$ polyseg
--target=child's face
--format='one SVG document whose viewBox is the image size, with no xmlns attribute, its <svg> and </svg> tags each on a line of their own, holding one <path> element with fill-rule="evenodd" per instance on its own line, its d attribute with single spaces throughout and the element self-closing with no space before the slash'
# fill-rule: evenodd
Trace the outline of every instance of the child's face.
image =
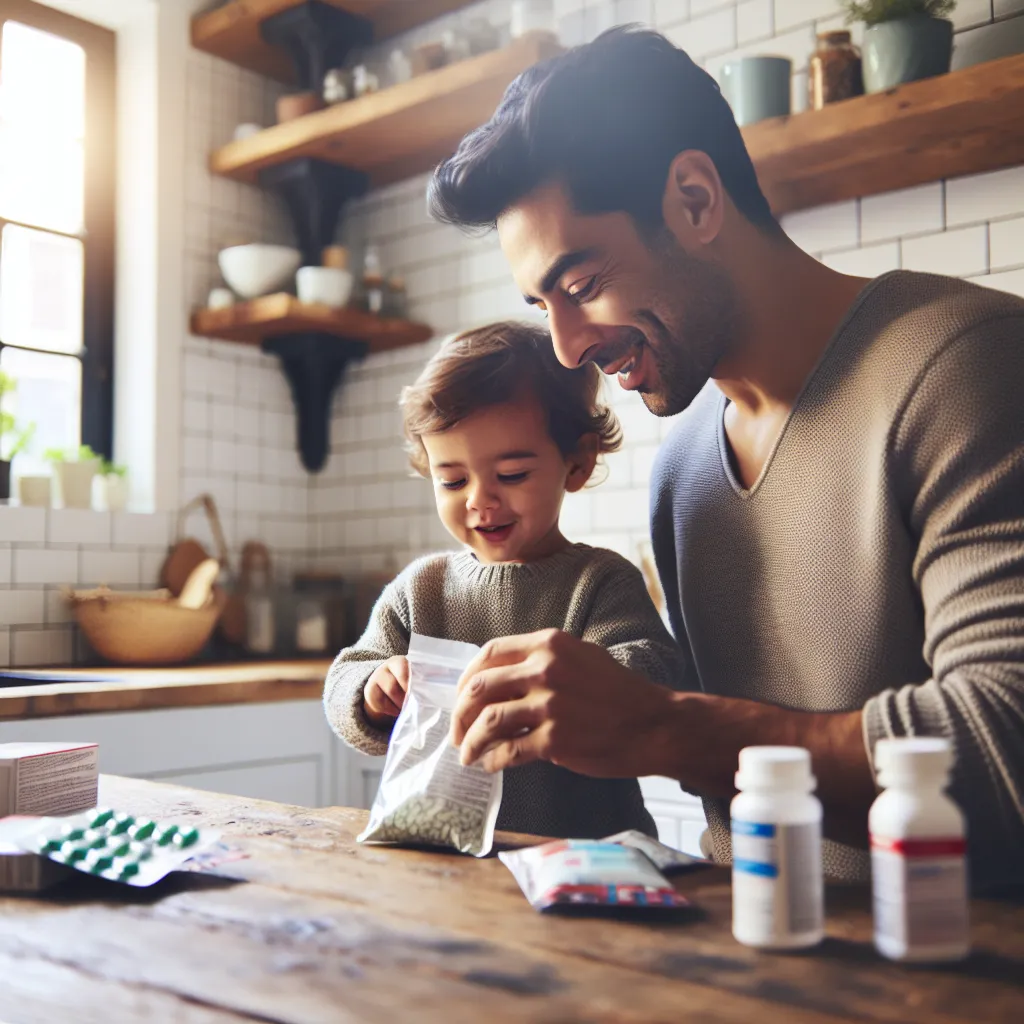
<svg viewBox="0 0 1024 1024">
<path fill-rule="evenodd" d="M 548 432 L 545 413 L 537 400 L 526 398 L 481 410 L 444 432 L 424 435 L 422 439 L 429 462 L 438 512 L 443 524 L 455 539 L 469 546 L 482 563 L 533 561 L 553 553 L 566 544 L 557 526 L 564 493 L 582 488 L 593 470 L 596 455 L 584 444 L 579 455 L 564 457 Z"/>
</svg>

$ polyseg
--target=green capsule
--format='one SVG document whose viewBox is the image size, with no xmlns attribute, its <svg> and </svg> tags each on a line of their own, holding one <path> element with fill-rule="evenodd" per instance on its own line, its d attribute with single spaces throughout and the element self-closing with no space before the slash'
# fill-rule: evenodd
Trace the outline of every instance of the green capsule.
<svg viewBox="0 0 1024 1024">
<path fill-rule="evenodd" d="M 98 810 L 90 822 L 91 828 L 98 828 L 104 826 L 114 817 L 115 813 L 112 809 L 106 808 Z"/>
<path fill-rule="evenodd" d="M 108 869 L 112 866 L 114 858 L 105 852 L 100 850 L 91 850 L 84 860 L 84 864 L 90 873 L 95 874 L 100 874 Z"/>
<path fill-rule="evenodd" d="M 119 879 L 126 880 L 138 875 L 140 869 L 139 864 L 133 861 L 128 861 L 121 866 L 118 875 Z"/>
<path fill-rule="evenodd" d="M 100 849 L 106 845 L 108 841 L 108 834 L 104 831 L 92 830 L 88 830 L 83 833 L 78 843 L 85 849 Z"/>
<path fill-rule="evenodd" d="M 60 850 L 64 841 L 60 838 L 48 838 L 44 836 L 38 840 L 37 847 L 39 853 L 45 855 L 51 854 Z"/>
<path fill-rule="evenodd" d="M 165 846 L 172 842 L 175 836 L 178 832 L 178 826 L 172 824 L 161 828 L 155 836 L 156 843 L 160 846 Z"/>
<path fill-rule="evenodd" d="M 156 828 L 156 823 L 148 819 L 138 819 L 128 830 L 128 834 L 132 839 L 137 840 L 148 839 L 152 834 Z"/>
<path fill-rule="evenodd" d="M 73 864 L 84 859 L 87 854 L 88 850 L 70 841 L 63 844 L 59 852 L 62 860 L 66 863 Z"/>
<path fill-rule="evenodd" d="M 125 812 L 119 812 L 112 817 L 108 822 L 108 827 L 111 834 L 116 835 L 122 834 L 128 831 L 135 822 L 136 819 L 131 815 Z"/>
<path fill-rule="evenodd" d="M 199 838 L 199 830 L 193 827 L 180 830 L 177 834 L 173 836 L 173 841 L 176 846 L 180 848 L 186 848 L 196 843 Z"/>
<path fill-rule="evenodd" d="M 152 857 L 152 850 L 150 845 L 146 843 L 134 842 L 131 845 L 130 853 L 136 860 L 141 861 L 146 860 Z"/>
<path fill-rule="evenodd" d="M 85 833 L 85 829 L 79 826 L 65 825 L 61 831 L 61 836 L 64 841 L 76 841 L 82 838 Z"/>
<path fill-rule="evenodd" d="M 123 857 L 129 854 L 132 844 L 127 838 L 121 838 L 119 839 L 114 839 L 108 847 L 108 853 L 115 857 Z"/>
</svg>

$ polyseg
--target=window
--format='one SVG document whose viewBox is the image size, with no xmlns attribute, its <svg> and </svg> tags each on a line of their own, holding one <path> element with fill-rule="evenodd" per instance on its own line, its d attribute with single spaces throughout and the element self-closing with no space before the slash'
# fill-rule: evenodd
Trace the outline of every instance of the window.
<svg viewBox="0 0 1024 1024">
<path fill-rule="evenodd" d="M 46 448 L 72 449 L 86 443 L 109 458 L 112 449 L 114 256 L 115 92 L 115 38 L 112 32 L 27 0 L 4 0 L 0 23 L 0 367 L 18 383 L 9 407 L 21 424 L 35 424 L 34 437 L 18 468 L 21 473 L 37 471 Z"/>
</svg>

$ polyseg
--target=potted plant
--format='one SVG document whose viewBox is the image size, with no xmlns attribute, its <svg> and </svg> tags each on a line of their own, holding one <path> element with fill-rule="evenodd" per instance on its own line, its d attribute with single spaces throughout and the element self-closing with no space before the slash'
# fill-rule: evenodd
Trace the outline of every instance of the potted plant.
<svg viewBox="0 0 1024 1024">
<path fill-rule="evenodd" d="M 100 465 L 99 471 L 93 482 L 93 504 L 96 510 L 114 512 L 123 511 L 127 504 L 128 492 L 127 467 L 115 464 L 103 458 Z"/>
<path fill-rule="evenodd" d="M 48 449 L 44 454 L 44 458 L 52 464 L 52 468 L 55 505 L 59 507 L 91 509 L 92 482 L 99 468 L 100 459 L 88 445 L 82 445 L 76 452 L 66 452 L 60 449 Z"/>
<path fill-rule="evenodd" d="M 862 68 L 865 91 L 869 93 L 883 91 L 900 84 L 945 73 L 950 69 L 953 39 L 953 25 L 946 17 L 956 6 L 955 0 L 844 0 L 848 22 L 861 21 L 866 25 L 862 47 Z"/>
<path fill-rule="evenodd" d="M 2 408 L 4 398 L 16 391 L 16 381 L 9 375 L 0 369 L 0 500 L 10 499 L 10 473 L 12 460 L 29 445 L 34 432 L 34 424 L 19 427 L 14 414 Z"/>
</svg>

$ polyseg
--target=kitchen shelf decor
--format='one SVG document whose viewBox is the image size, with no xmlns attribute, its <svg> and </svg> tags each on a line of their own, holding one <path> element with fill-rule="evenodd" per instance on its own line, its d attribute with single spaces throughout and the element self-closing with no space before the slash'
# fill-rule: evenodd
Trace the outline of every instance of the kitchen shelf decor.
<svg viewBox="0 0 1024 1024">
<path fill-rule="evenodd" d="M 245 68 L 287 83 L 298 83 L 303 89 L 318 88 L 324 77 L 312 80 L 310 51 L 300 49 L 298 61 L 290 44 L 283 51 L 279 48 L 282 36 L 290 36 L 298 47 L 306 46 L 330 55 L 329 67 L 340 63 L 331 47 L 346 49 L 344 37 L 365 42 L 387 38 L 467 5 L 474 0 L 306 0 L 230 0 L 220 6 L 195 16 L 191 23 L 191 41 L 195 48 Z M 322 32 L 326 38 L 316 38 Z"/>
<path fill-rule="evenodd" d="M 890 90 L 830 104 L 819 110 L 763 121 L 745 128 L 743 134 L 763 189 L 775 214 L 861 197 L 968 174 L 979 173 L 1024 163 L 1024 55 L 1016 55 L 899 86 Z"/>
<path fill-rule="evenodd" d="M 380 317 L 355 308 L 335 309 L 319 305 L 304 304 L 288 293 L 278 293 L 220 309 L 201 309 L 192 314 L 190 328 L 193 335 L 260 346 L 266 352 L 276 355 L 288 380 L 297 414 L 298 447 L 306 469 L 317 473 L 325 463 L 329 450 L 329 425 L 334 392 L 343 379 L 349 364 L 365 355 L 426 341 L 432 336 L 432 330 L 425 325 L 394 318 Z"/>
</svg>

